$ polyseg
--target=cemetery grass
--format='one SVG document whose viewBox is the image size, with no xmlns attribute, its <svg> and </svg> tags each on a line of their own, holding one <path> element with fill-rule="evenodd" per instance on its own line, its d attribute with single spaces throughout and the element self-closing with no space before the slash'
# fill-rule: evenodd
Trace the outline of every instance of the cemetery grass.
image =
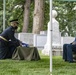
<svg viewBox="0 0 76 75">
<path fill-rule="evenodd" d="M 0 60 L 0 75 L 50 75 L 49 66 L 49 56 L 45 56 L 41 55 L 40 54 L 41 60 L 36 61 L 32 61 L 18 60 L 12 60 L 10 59 Z"/>
<path fill-rule="evenodd" d="M 65 62 L 62 58 L 61 56 L 54 56 L 53 59 L 53 73 L 51 74 L 56 75 L 76 75 L 76 62 L 74 63 Z"/>
<path fill-rule="evenodd" d="M 50 72 L 49 67 L 50 63 L 49 65 L 50 60 L 49 62 L 49 56 L 45 56 L 40 53 L 41 60 L 37 61 L 32 61 L 18 60 L 10 60 L 8 59 L 4 60 L 0 60 L 0 75 L 51 75 Z M 75 74 L 76 70 L 76 63 L 72 63 L 64 62 L 61 56 L 53 56 L 53 70 L 52 75 L 75 75 L 76 73 Z"/>
</svg>

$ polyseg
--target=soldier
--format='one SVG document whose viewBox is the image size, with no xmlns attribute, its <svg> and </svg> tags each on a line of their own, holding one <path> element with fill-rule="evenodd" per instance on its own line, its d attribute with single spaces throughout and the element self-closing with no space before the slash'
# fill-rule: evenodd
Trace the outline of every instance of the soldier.
<svg viewBox="0 0 76 75">
<path fill-rule="evenodd" d="M 15 35 L 15 30 L 17 30 L 18 26 L 19 22 L 18 24 L 18 19 L 15 19 L 10 21 L 11 25 L 11 26 L 5 29 L 5 31 L 3 31 L 0 35 L 0 59 L 2 59 L 11 58 L 12 56 L 12 54 L 16 47 L 18 47 L 20 45 L 20 41 L 19 40 L 15 38 L 14 33 Z"/>
</svg>

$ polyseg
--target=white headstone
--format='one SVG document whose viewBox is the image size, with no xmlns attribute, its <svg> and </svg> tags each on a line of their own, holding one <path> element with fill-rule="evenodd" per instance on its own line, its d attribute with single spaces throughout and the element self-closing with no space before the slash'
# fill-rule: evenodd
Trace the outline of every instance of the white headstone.
<svg viewBox="0 0 76 75">
<path fill-rule="evenodd" d="M 47 31 L 40 31 L 40 34 L 46 35 L 47 33 Z"/>
<path fill-rule="evenodd" d="M 38 50 L 42 50 L 44 46 L 46 43 L 47 36 L 42 34 L 34 34 L 34 46 L 38 48 Z"/>
<path fill-rule="evenodd" d="M 57 16 L 57 12 L 54 10 L 52 10 L 52 46 L 56 47 L 54 46 L 58 47 L 59 46 L 60 48 L 61 42 L 61 36 L 59 30 L 59 22 L 55 19 Z M 51 24 L 49 23 L 51 22 L 48 22 L 48 26 L 47 35 L 47 41 L 45 45 L 43 50 L 42 51 L 43 54 L 48 55 L 49 55 L 49 48 L 48 50 L 49 46 L 49 42 L 48 44 L 50 37 L 49 39 L 50 34 L 49 36 L 50 32 L 50 28 L 49 28 Z"/>
<path fill-rule="evenodd" d="M 52 40 L 53 38 L 52 45 L 55 46 L 60 46 L 61 44 L 61 35 L 59 29 L 59 22 L 55 19 L 57 16 L 57 12 L 54 10 L 52 10 L 52 31 L 53 29 L 52 34 L 52 38 L 53 36 Z"/>
<path fill-rule="evenodd" d="M 28 45 L 33 46 L 33 38 L 34 34 L 30 33 L 19 33 L 18 35 L 18 39 L 25 43 L 30 44 Z"/>
</svg>

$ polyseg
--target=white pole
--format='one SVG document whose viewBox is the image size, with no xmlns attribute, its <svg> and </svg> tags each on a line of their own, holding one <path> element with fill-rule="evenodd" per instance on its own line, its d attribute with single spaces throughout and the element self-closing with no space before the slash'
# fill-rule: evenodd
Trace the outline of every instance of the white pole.
<svg viewBox="0 0 76 75">
<path fill-rule="evenodd" d="M 50 29 L 49 33 L 50 32 L 49 36 L 50 40 L 49 38 L 49 44 L 50 56 L 50 71 L 52 74 L 52 0 L 50 0 Z"/>
<path fill-rule="evenodd" d="M 5 0 L 3 0 L 3 32 L 5 29 Z"/>
</svg>

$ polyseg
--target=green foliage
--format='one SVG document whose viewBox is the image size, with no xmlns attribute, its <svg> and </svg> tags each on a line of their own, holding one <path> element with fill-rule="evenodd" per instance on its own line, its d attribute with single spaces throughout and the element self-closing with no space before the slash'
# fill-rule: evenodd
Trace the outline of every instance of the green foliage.
<svg viewBox="0 0 76 75">
<path fill-rule="evenodd" d="M 53 9 L 57 10 L 58 14 L 57 18 L 56 18 L 59 22 L 59 28 L 62 36 L 65 36 L 66 32 L 69 36 L 76 36 L 76 23 L 75 19 L 76 21 L 76 16 L 75 18 L 76 14 L 76 10 L 73 10 L 74 6 L 75 8 L 76 2 L 72 1 L 74 2 L 65 1 L 67 2 L 63 1 L 64 2 L 60 1 L 53 0 Z M 6 0 L 6 26 L 7 28 L 10 24 L 9 25 L 9 20 L 10 20 L 14 18 L 18 18 L 20 23 L 19 24 L 18 32 L 21 32 L 22 30 L 23 25 L 23 21 L 24 17 L 23 19 L 24 15 L 23 17 L 24 13 L 24 5 L 26 1 L 27 0 Z M 50 5 L 49 0 L 44 0 L 44 25 L 43 29 L 46 30 L 47 30 L 47 25 L 49 21 L 49 3 Z M 34 5 L 34 1 L 32 0 L 32 2 L 30 8 L 30 18 L 28 32 L 32 32 L 33 23 L 33 19 Z M 3 18 L 3 0 L 0 0 L 0 34 L 2 32 Z"/>
<path fill-rule="evenodd" d="M 7 28 L 10 24 L 9 25 L 9 20 L 13 19 L 17 19 L 18 18 L 20 23 L 18 24 L 20 25 L 18 29 L 18 33 L 19 32 L 22 30 L 23 22 L 23 10 L 24 12 L 23 8 L 25 1 L 26 0 L 6 0 L 6 5 L 5 3 L 6 7 L 5 10 L 6 8 L 5 12 L 6 22 L 5 20 L 6 24 L 5 28 Z M 0 0 L 0 34 L 2 32 L 3 24 L 3 0 Z"/>
<path fill-rule="evenodd" d="M 60 25 L 60 29 L 62 36 L 65 36 L 65 32 L 66 33 L 70 36 L 76 36 L 76 20 L 75 22 L 76 18 L 75 15 L 76 17 L 76 10 L 73 10 L 74 6 L 75 8 L 76 2 L 71 2 L 65 1 L 67 2 L 63 1 L 64 2 L 60 1 L 54 1 L 53 4 L 53 9 L 57 10 L 58 14 L 57 19 L 58 20 Z"/>
<path fill-rule="evenodd" d="M 12 19 L 17 19 L 18 17 L 19 21 L 19 25 L 18 32 L 21 32 L 23 24 L 23 13 L 24 9 L 23 8 L 25 1 L 26 0 L 13 0 L 11 3 L 11 0 L 9 0 L 6 2 L 6 6 L 10 8 L 8 9 L 7 7 L 7 14 L 6 12 L 7 16 L 6 14 L 7 22 Z"/>
<path fill-rule="evenodd" d="M 6 26 L 7 28 L 10 24 L 9 25 L 9 20 L 16 18 L 20 19 L 19 20 L 19 25 L 18 32 L 21 32 L 22 30 L 23 25 L 23 21 L 24 17 L 23 19 L 24 11 L 24 5 L 26 1 L 27 0 L 6 0 L 6 15 L 5 13 L 6 17 Z M 49 2 L 50 1 L 46 0 L 44 2 L 45 7 L 44 5 L 44 25 L 43 29 L 46 30 L 47 30 L 47 24 L 49 20 Z M 28 32 L 32 32 L 33 23 L 33 19 L 34 5 L 34 1 L 32 0 L 32 2 L 30 8 L 30 20 L 29 25 Z M 0 0 L 0 9 L 1 7 L 0 16 L 1 14 L 0 22 L 0 26 L 1 30 L 0 28 L 0 32 L 1 34 L 2 30 L 3 25 L 2 27 L 3 23 L 2 20 L 3 22 L 3 0 Z M 20 8 L 20 6 L 21 6 L 21 7 Z"/>
<path fill-rule="evenodd" d="M 47 30 L 47 25 L 49 21 L 50 15 L 49 17 L 50 9 L 49 1 L 45 0 L 44 5 L 44 28 L 42 29 Z"/>
<path fill-rule="evenodd" d="M 30 6 L 30 14 L 29 18 L 30 16 L 29 21 L 28 32 L 31 33 L 32 31 L 33 23 L 33 19 L 34 7 L 34 2 L 32 2 Z"/>
</svg>

